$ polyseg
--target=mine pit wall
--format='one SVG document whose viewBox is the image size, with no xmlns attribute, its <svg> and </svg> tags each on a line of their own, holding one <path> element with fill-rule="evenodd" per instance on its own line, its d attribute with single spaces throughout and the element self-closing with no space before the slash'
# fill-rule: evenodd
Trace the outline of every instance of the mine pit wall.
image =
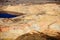
<svg viewBox="0 0 60 40">
<path fill-rule="evenodd" d="M 24 23 L 25 21 L 22 22 L 22 24 L 20 24 L 21 20 L 17 20 L 17 22 L 15 22 L 15 19 L 21 19 L 20 16 L 17 17 L 15 18 L 5 19 L 4 17 L 3 19 L 0 19 L 0 36 L 1 38 L 0 39 L 10 39 L 10 40 L 13 40 L 16 39 L 17 37 L 27 33 L 29 33 L 32 34 L 34 32 L 35 33 L 41 32 L 50 36 L 57 36 L 59 32 L 60 33 L 60 4 L 56 4 L 56 3 L 47 3 L 47 4 L 30 4 L 30 3 L 27 6 L 26 4 L 19 4 L 19 5 L 11 6 L 11 5 L 3 6 L 2 8 L 0 8 L 1 10 L 0 11 L 4 11 L 13 14 L 13 12 L 16 12 L 16 14 L 19 14 L 22 13 L 26 15 L 23 19 L 25 20 L 27 20 L 27 23 L 26 24 Z M 28 22 L 28 20 L 31 20 Z M 36 15 L 38 15 L 37 17 Z M 9 21 L 7 22 L 7 20 Z M 5 24 L 3 25 L 3 24 Z M 24 26 L 24 25 L 26 25 Z M 18 27 L 16 28 L 16 27 Z M 19 28 L 19 27 L 21 27 Z M 37 32 L 37 31 L 39 31 Z M 12 12 L 12 13 L 11 12 Z M 28 31 L 27 30 L 28 30 Z"/>
<path fill-rule="evenodd" d="M 49 4 L 35 4 L 35 5 L 34 4 L 30 4 L 30 5 L 29 4 L 27 5 L 27 4 L 20 4 L 20 5 L 16 5 L 16 6 L 10 6 L 9 4 L 8 6 L 3 6 L 0 8 L 1 10 L 0 11 L 5 11 L 5 12 L 8 12 L 12 14 L 14 14 L 13 12 L 16 12 L 15 14 L 17 13 L 18 15 L 19 13 L 23 13 L 23 14 L 37 14 L 37 13 L 41 13 L 43 11 L 43 12 L 47 12 L 48 11 L 48 13 L 47 14 L 59 15 L 60 7 L 59 6 L 60 6 L 60 4 L 56 4 L 56 3 L 49 3 Z M 57 12 L 49 13 L 51 12 L 54 11 L 55 8 L 55 11 L 57 11 Z M 58 14 L 57 14 L 58 11 Z M 50 7 L 51 6 L 51 7 Z M 50 8 L 51 8 L 51 9 Z M 34 10 L 34 11 L 33 11 Z"/>
<path fill-rule="evenodd" d="M 44 3 L 52 3 L 50 2 L 54 3 L 53 2 L 59 3 L 60 1 L 60 0 L 17 0 L 19 1 L 15 0 L 1 0 L 0 3 L 0 5 L 13 5 L 24 4 L 31 3 L 35 4 Z"/>
<path fill-rule="evenodd" d="M 12 0 L 1 0 L 0 3 L 0 11 L 10 11 L 14 12 L 12 11 L 16 12 L 18 9 L 18 13 L 20 9 L 22 12 L 25 11 L 28 11 L 29 14 L 29 11 L 27 9 L 31 8 L 33 4 L 33 6 L 35 8 L 34 6 L 37 5 L 41 6 L 39 5 L 44 4 L 49 4 L 47 3 L 52 4 L 52 3 L 55 4 L 60 4 L 60 0 L 17 0 L 19 1 L 15 0 L 10 1 Z M 5 9 L 9 9 L 9 10 L 5 10 Z M 26 6 L 27 6 L 27 7 L 26 8 Z M 29 6 L 31 7 L 28 7 Z M 17 7 L 18 7 L 18 8 L 17 9 Z M 10 8 L 11 8 L 12 9 L 10 9 Z M 21 12 L 20 11 L 20 13 L 21 13 Z M 24 13 L 25 13 L 26 12 L 24 12 Z M 23 10 L 23 11 L 22 11 L 22 10 Z"/>
</svg>

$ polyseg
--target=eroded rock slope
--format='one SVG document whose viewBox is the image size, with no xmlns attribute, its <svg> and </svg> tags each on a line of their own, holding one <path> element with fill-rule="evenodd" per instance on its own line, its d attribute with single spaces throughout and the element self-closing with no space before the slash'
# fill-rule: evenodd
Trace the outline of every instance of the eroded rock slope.
<svg viewBox="0 0 60 40">
<path fill-rule="evenodd" d="M 14 18 L 0 18 L 0 39 L 4 39 L 8 38 L 12 40 L 16 39 L 17 37 L 27 33 L 31 33 L 30 34 L 41 32 L 50 36 L 55 36 L 60 35 L 57 33 L 60 33 L 60 5 L 58 4 L 43 4 L 41 5 L 38 4 L 34 5 L 25 5 L 11 6 L 9 7 L 8 5 L 7 8 L 3 9 L 5 11 L 12 11 L 22 13 L 25 15 L 21 15 Z"/>
</svg>

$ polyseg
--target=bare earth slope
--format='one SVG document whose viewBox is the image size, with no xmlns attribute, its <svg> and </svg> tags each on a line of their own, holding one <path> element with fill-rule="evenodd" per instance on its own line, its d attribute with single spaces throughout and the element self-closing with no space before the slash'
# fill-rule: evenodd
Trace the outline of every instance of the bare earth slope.
<svg viewBox="0 0 60 40">
<path fill-rule="evenodd" d="M 3 11 L 8 11 L 13 12 L 11 11 L 15 12 L 19 12 L 16 14 L 20 13 L 23 13 L 25 15 L 18 16 L 14 18 L 0 18 L 0 39 L 9 39 L 7 40 L 11 39 L 9 40 L 14 40 L 19 36 L 29 33 L 30 34 L 37 33 L 38 35 L 38 32 L 41 32 L 47 35 L 51 36 L 55 37 L 53 36 L 58 36 L 60 32 L 60 4 L 55 4 L 49 3 L 51 4 L 44 4 L 40 5 L 42 4 L 28 5 L 23 5 L 25 4 L 21 5 L 21 4 L 16 6 L 12 6 L 8 5 L 9 6 L 3 6 L 7 8 L 4 8 L 0 11 L 5 10 Z M 14 13 L 14 15 L 15 15 L 15 14 Z M 59 36 L 59 38 L 60 38 L 60 37 Z"/>
</svg>

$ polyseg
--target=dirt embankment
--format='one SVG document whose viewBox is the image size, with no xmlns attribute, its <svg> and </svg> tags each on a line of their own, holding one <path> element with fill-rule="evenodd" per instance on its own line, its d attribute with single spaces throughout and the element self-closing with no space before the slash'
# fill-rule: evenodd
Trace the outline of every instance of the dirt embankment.
<svg viewBox="0 0 60 40">
<path fill-rule="evenodd" d="M 35 4 L 35 5 L 25 5 L 25 4 L 22 5 L 20 4 L 20 5 L 16 5 L 16 6 L 10 6 L 9 4 L 8 6 L 3 6 L 6 7 L 7 7 L 2 9 L 2 10 L 4 10 L 4 11 L 8 11 L 9 13 L 13 14 L 13 12 L 16 12 L 16 14 L 19 14 L 17 17 L 14 18 L 0 18 L 0 39 L 11 39 L 12 40 L 16 39 L 16 38 L 19 40 L 21 39 L 17 38 L 18 36 L 24 35 L 24 34 L 30 33 L 29 35 L 31 34 L 31 36 L 30 37 L 32 37 L 31 39 L 33 39 L 34 40 L 36 38 L 35 35 L 38 37 L 38 39 L 37 40 L 39 40 L 39 38 L 40 36 L 37 36 L 38 34 L 35 34 L 35 35 L 33 33 L 38 33 L 38 32 L 42 32 L 44 34 L 48 35 L 54 38 L 54 39 L 51 39 L 51 40 L 55 40 L 55 36 L 57 39 L 56 40 L 58 40 L 59 37 L 60 37 L 60 36 L 57 36 L 60 35 L 60 4 L 56 4 L 54 3 L 53 5 L 51 2 L 50 4 L 42 4 L 41 6 L 40 4 Z M 24 15 L 20 15 L 20 13 L 23 13 Z M 33 39 L 32 35 L 34 36 L 34 39 Z M 22 40 L 24 39 L 25 40 L 24 36 Z M 15 16 L 15 13 L 14 13 Z M 43 39 L 44 40 L 44 38 Z M 12 13 L 11 12 L 12 12 Z M 17 13 L 18 12 L 18 13 Z M 27 37 L 28 38 L 28 37 Z M 28 39 L 27 39 L 28 40 Z M 29 40 L 30 40 L 30 39 Z M 50 40 L 50 39 L 49 40 Z"/>
</svg>

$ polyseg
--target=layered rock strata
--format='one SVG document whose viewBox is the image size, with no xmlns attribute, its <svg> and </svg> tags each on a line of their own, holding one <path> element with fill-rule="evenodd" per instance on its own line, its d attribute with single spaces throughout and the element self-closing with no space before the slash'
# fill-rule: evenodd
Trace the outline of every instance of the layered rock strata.
<svg viewBox="0 0 60 40">
<path fill-rule="evenodd" d="M 0 39 L 11 39 L 11 40 L 15 40 L 17 37 L 25 34 L 30 33 L 30 34 L 33 34 L 33 33 L 38 33 L 38 32 L 41 32 L 50 36 L 58 36 L 60 32 L 60 4 L 52 4 L 52 3 L 51 4 L 42 4 L 42 5 L 36 4 L 36 5 L 17 5 L 17 6 L 10 6 L 8 5 L 8 6 L 7 5 L 5 9 L 3 8 L 1 11 L 11 11 L 9 13 L 13 14 L 13 13 L 11 13 L 11 12 L 16 12 L 16 14 L 18 14 L 18 16 L 14 18 L 0 18 Z M 24 15 L 20 15 L 20 13 L 24 14 Z M 18 13 L 17 12 L 18 12 Z M 14 15 L 15 15 L 15 14 Z"/>
</svg>

